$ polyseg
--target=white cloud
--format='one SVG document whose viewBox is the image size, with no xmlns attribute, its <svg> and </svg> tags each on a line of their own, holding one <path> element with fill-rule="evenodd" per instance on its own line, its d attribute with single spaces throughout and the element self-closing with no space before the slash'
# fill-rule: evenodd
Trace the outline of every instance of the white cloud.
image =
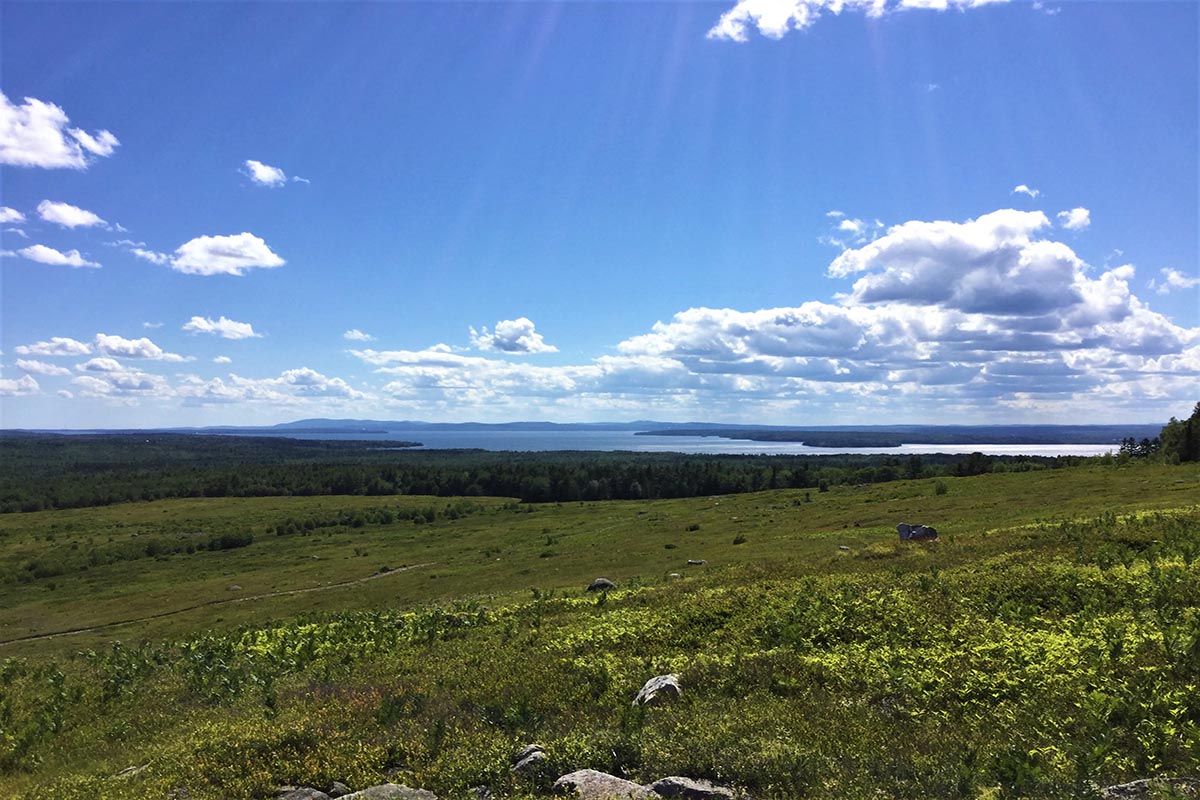
<svg viewBox="0 0 1200 800">
<path fill-rule="evenodd" d="M 377 338 L 358 329 L 354 328 L 346 331 L 343 334 L 343 338 L 350 341 L 356 341 L 367 342 L 373 341 Z"/>
<path fill-rule="evenodd" d="M 148 329 L 157 329 L 163 327 L 164 323 L 160 322 L 152 322 L 146 321 L 142 323 L 142 327 Z"/>
<path fill-rule="evenodd" d="M 206 333 L 218 335 L 224 338 L 234 340 L 250 338 L 261 338 L 261 334 L 255 332 L 251 324 L 232 320 L 222 316 L 217 321 L 206 317 L 194 316 L 182 326 L 182 330 L 192 333 Z"/>
<path fill-rule="evenodd" d="M 16 223 L 25 222 L 26 218 L 24 214 L 17 210 L 6 206 L 0 206 L 0 224 L 7 223 Z"/>
<path fill-rule="evenodd" d="M 1011 194 L 1022 194 L 1026 195 L 1032 199 L 1036 199 L 1041 194 L 1040 190 L 1031 188 L 1024 184 L 1020 184 L 1012 189 Z"/>
<path fill-rule="evenodd" d="M 268 165 L 256 160 L 250 159 L 245 161 L 243 166 L 244 172 L 256 185 L 271 187 L 278 187 L 286 183 L 288 179 L 284 171 L 276 167 Z"/>
<path fill-rule="evenodd" d="M 207 276 L 224 274 L 241 276 L 250 268 L 272 268 L 282 266 L 286 262 L 273 252 L 262 239 L 246 231 L 237 235 L 217 236 L 200 236 L 182 244 L 168 260 L 171 268 L 183 273 Z M 147 258 L 147 256 L 135 251 L 136 255 Z M 148 258 L 156 263 L 165 263 L 152 258 Z M 155 254 L 165 259 L 162 254 Z"/>
<path fill-rule="evenodd" d="M 71 391 L 64 389 L 60 389 L 55 393 L 60 397 L 66 399 L 73 399 L 74 395 Z"/>
<path fill-rule="evenodd" d="M 104 226 L 108 224 L 101 217 L 90 211 L 66 203 L 42 200 L 36 208 L 41 219 L 68 228 Z"/>
<path fill-rule="evenodd" d="M 1162 276 L 1162 280 L 1151 279 L 1148 285 L 1150 289 L 1155 290 L 1158 295 L 1166 295 L 1176 289 L 1191 289 L 1200 286 L 1200 276 L 1191 277 L 1178 270 L 1171 268 L 1163 268 L 1159 271 Z"/>
<path fill-rule="evenodd" d="M 278 378 L 256 379 L 230 374 L 227 379 L 216 378 L 204 380 L 196 376 L 185 376 L 176 387 L 177 394 L 183 398 L 186 405 L 195 406 L 230 404 L 263 404 L 288 407 L 332 403 L 336 404 L 370 399 L 370 395 L 354 389 L 341 378 L 326 376 L 310 368 L 303 367 L 284 371 Z"/>
<path fill-rule="evenodd" d="M 20 237 L 26 239 L 29 237 L 24 230 L 19 228 L 7 228 L 3 231 Z"/>
<path fill-rule="evenodd" d="M 94 340 L 97 352 L 118 358 L 160 360 L 176 362 L 192 360 L 179 355 L 163 351 L 160 347 L 147 338 L 127 339 L 117 335 L 98 333 Z"/>
<path fill-rule="evenodd" d="M 81 371 L 113 373 L 125 372 L 125 368 L 115 359 L 104 357 L 97 357 L 83 363 L 77 364 L 76 368 Z"/>
<path fill-rule="evenodd" d="M 837 15 L 844 11 L 864 12 L 868 17 L 877 18 L 892 12 L 922 9 L 927 10 L 968 9 L 1006 0 L 738 0 L 735 6 L 724 13 L 707 34 L 708 38 L 746 42 L 751 29 L 757 29 L 761 35 L 774 39 L 780 39 L 790 30 L 805 30 L 816 22 L 824 11 Z"/>
<path fill-rule="evenodd" d="M 1089 227 L 1090 223 L 1090 212 L 1087 208 L 1077 207 L 1073 209 L 1059 212 L 1057 216 L 1060 226 L 1066 229 L 1076 231 Z"/>
<path fill-rule="evenodd" d="M 115 136 L 106 130 L 90 134 L 80 129 L 67 127 L 69 119 L 63 109 L 53 104 L 26 96 L 22 105 L 14 105 L 4 94 L 0 92 L 0 164 L 35 167 L 85 169 L 93 156 L 109 156 L 120 143 Z"/>
<path fill-rule="evenodd" d="M 37 381 L 31 376 L 27 374 L 16 380 L 10 379 L 0 379 L 0 396 L 23 396 L 35 394 L 40 392 L 40 387 Z"/>
<path fill-rule="evenodd" d="M 171 397 L 175 393 L 164 377 L 133 370 L 102 371 L 99 376 L 85 375 L 74 378 L 71 382 L 78 390 L 81 395 L 87 397 L 121 398 L 130 399 L 149 397 Z"/>
<path fill-rule="evenodd" d="M 73 249 L 64 253 L 50 247 L 40 244 L 36 244 L 16 251 L 17 254 L 31 261 L 53 266 L 67 266 L 75 268 L 100 268 L 100 264 L 86 259 L 78 250 Z"/>
<path fill-rule="evenodd" d="M 311 184 L 311 180 L 298 176 L 293 176 L 289 179 L 293 182 L 298 182 L 306 184 Z"/>
<path fill-rule="evenodd" d="M 36 360 L 26 359 L 17 359 L 16 366 L 20 369 L 26 372 L 47 376 L 62 376 L 71 375 L 70 370 L 59 366 Z"/>
<path fill-rule="evenodd" d="M 232 359 L 230 357 L 221 355 L 223 356 L 217 356 L 212 359 L 213 363 L 218 364 L 227 364 L 232 363 Z"/>
<path fill-rule="evenodd" d="M 557 348 L 544 342 L 543 337 L 535 331 L 534 323 L 527 318 L 521 317 L 514 320 L 504 320 L 497 322 L 493 332 L 489 333 L 488 329 L 484 326 L 477 332 L 472 326 L 470 333 L 472 344 L 480 350 L 496 350 L 508 353 L 527 354 L 557 352 Z"/>
<path fill-rule="evenodd" d="M 142 259 L 158 265 L 169 265 L 172 259 L 169 255 L 149 250 L 139 247 L 132 247 L 130 250 L 134 255 Z"/>
<path fill-rule="evenodd" d="M 92 348 L 90 344 L 66 337 L 53 337 L 48 341 L 42 341 L 29 345 L 23 345 L 15 347 L 15 352 L 20 355 L 29 355 L 45 357 L 62 356 L 73 356 L 86 355 L 92 353 Z"/>
</svg>

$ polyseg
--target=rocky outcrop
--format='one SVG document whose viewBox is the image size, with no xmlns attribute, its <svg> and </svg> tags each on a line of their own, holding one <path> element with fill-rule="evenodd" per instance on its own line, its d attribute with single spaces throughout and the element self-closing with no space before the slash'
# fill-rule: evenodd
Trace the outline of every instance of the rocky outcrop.
<svg viewBox="0 0 1200 800">
<path fill-rule="evenodd" d="M 587 587 L 587 591 L 591 592 L 600 591 L 607 591 L 616 588 L 616 584 L 607 578 L 599 577 L 592 581 L 590 585 Z"/>
<path fill-rule="evenodd" d="M 1200 778 L 1180 777 L 1176 778 L 1142 779 L 1128 783 L 1110 786 L 1100 789 L 1100 795 L 1103 800 L 1150 800 L 1154 798 L 1167 797 L 1200 798 Z"/>
<path fill-rule="evenodd" d="M 283 787 L 276 796 L 276 800 L 330 800 L 331 795 L 313 788 L 307 787 Z"/>
<path fill-rule="evenodd" d="M 731 800 L 736 796 L 732 789 L 724 787 L 705 781 L 676 776 L 659 779 L 645 788 L 661 797 L 668 798 L 683 798 L 687 800 Z"/>
<path fill-rule="evenodd" d="M 641 705 L 651 706 L 660 704 L 665 701 L 676 699 L 680 696 L 682 692 L 677 675 L 671 674 L 655 676 L 647 681 L 636 696 L 632 704 L 636 706 Z"/>
<path fill-rule="evenodd" d="M 426 790 L 410 788 L 406 786 L 389 783 L 364 789 L 344 796 L 342 800 L 437 800 L 437 796 L 433 793 Z"/>
<path fill-rule="evenodd" d="M 643 786 L 609 774 L 589 769 L 584 769 L 562 776 L 553 784 L 554 793 L 581 800 L 650 800 L 656 796 Z"/>
</svg>

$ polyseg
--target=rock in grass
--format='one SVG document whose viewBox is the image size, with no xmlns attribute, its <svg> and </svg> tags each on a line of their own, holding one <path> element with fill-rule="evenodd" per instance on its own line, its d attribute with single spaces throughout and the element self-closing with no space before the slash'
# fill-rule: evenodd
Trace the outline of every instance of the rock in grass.
<svg viewBox="0 0 1200 800">
<path fill-rule="evenodd" d="M 838 548 L 841 551 L 850 551 L 851 547 L 844 545 L 839 545 Z"/>
<path fill-rule="evenodd" d="M 338 781 L 333 781 L 328 789 L 327 794 L 332 798 L 341 798 L 347 795 L 351 794 L 352 790 L 344 784 Z"/>
<path fill-rule="evenodd" d="M 326 793 L 310 787 L 282 787 L 279 794 L 276 795 L 276 800 L 330 800 L 330 795 Z"/>
<path fill-rule="evenodd" d="M 539 749 L 530 752 L 514 764 L 512 768 L 513 773 L 521 775 L 531 775 L 536 773 L 546 764 L 548 757 L 544 750 Z"/>
<path fill-rule="evenodd" d="M 390 783 L 368 788 L 343 796 L 342 800 L 437 800 L 437 796 L 429 791 Z"/>
<path fill-rule="evenodd" d="M 707 564 L 707 561 L 704 559 L 690 559 L 686 562 L 688 566 L 702 566 Z"/>
<path fill-rule="evenodd" d="M 1181 778 L 1140 779 L 1129 783 L 1105 787 L 1100 790 L 1100 795 L 1103 800 L 1149 800 L 1153 798 L 1168 797 L 1200 798 L 1200 778 L 1179 777 Z"/>
<path fill-rule="evenodd" d="M 654 677 L 647 681 L 635 697 L 632 706 L 645 705 L 650 706 L 657 705 L 665 701 L 678 698 L 682 692 L 677 675 L 668 674 Z"/>
<path fill-rule="evenodd" d="M 685 798 L 685 800 L 722 800 L 731 799 L 736 796 L 732 789 L 716 785 L 707 781 L 690 779 L 685 777 L 671 776 L 656 781 L 647 787 L 651 791 L 664 798 Z"/>
<path fill-rule="evenodd" d="M 593 580 L 586 590 L 590 592 L 601 591 L 607 591 L 616 588 L 616 583 L 606 578 L 600 577 Z"/>
<path fill-rule="evenodd" d="M 539 752 L 545 752 L 545 748 L 541 745 L 537 744 L 529 744 L 513 755 L 511 760 L 513 764 L 519 763 L 533 754 Z"/>
<path fill-rule="evenodd" d="M 589 769 L 584 769 L 562 776 L 553 784 L 554 793 L 582 800 L 649 800 L 656 796 L 643 786 L 612 775 Z"/>
</svg>

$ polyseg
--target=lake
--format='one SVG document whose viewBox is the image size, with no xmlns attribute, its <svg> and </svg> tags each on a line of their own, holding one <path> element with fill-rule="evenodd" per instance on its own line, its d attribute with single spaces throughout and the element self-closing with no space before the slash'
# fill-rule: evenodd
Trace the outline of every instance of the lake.
<svg viewBox="0 0 1200 800">
<path fill-rule="evenodd" d="M 899 447 L 835 448 L 810 447 L 799 443 L 750 441 L 698 436 L 640 436 L 631 431 L 461 431 L 391 430 L 384 434 L 358 433 L 317 433 L 257 432 L 243 435 L 267 435 L 301 439 L 317 439 L 399 441 L 420 441 L 425 449 L 479 449 L 493 451 L 544 451 L 567 450 L 603 451 L 666 452 L 709 454 L 789 455 L 880 454 L 904 455 L 940 453 L 953 454 L 979 452 L 990 455 L 1092 456 L 1118 450 L 1117 444 L 1008 445 L 988 444 L 955 445 L 945 444 L 906 444 Z"/>
</svg>

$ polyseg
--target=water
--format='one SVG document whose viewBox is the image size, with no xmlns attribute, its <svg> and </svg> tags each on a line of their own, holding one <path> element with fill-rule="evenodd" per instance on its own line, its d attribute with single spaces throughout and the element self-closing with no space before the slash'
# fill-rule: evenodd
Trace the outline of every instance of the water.
<svg viewBox="0 0 1200 800">
<path fill-rule="evenodd" d="M 256 433 L 244 435 L 269 435 L 300 439 L 403 441 L 421 442 L 424 449 L 479 449 L 493 451 L 550 451 L 559 450 L 669 452 L 704 454 L 793 455 L 870 454 L 906 455 L 939 453 L 960 454 L 979 452 L 987 455 L 1090 456 L 1117 451 L 1116 444 L 1066 444 L 1044 445 L 974 444 L 966 445 L 938 444 L 906 444 L 898 447 L 832 448 L 810 447 L 800 443 L 750 441 L 698 436 L 639 436 L 630 431 L 469 431 L 391 430 L 386 433 Z"/>
</svg>

